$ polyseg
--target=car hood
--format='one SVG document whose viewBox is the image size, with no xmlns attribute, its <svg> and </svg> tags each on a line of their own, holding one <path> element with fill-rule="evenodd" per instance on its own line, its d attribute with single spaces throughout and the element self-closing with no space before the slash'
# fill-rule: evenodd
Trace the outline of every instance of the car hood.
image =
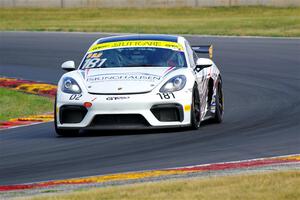
<svg viewBox="0 0 300 200">
<path fill-rule="evenodd" d="M 107 68 L 87 69 L 82 71 L 82 75 L 85 81 L 86 86 L 89 93 L 102 94 L 121 94 L 144 93 L 149 92 L 157 86 L 162 81 L 164 76 L 173 70 L 175 68 L 169 67 L 132 67 L 128 68 Z"/>
</svg>

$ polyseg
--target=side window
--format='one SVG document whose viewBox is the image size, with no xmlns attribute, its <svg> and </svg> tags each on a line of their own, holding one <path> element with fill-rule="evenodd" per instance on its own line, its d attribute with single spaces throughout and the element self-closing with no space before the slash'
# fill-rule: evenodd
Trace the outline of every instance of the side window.
<svg viewBox="0 0 300 200">
<path fill-rule="evenodd" d="M 196 65 L 194 59 L 194 54 L 193 56 L 194 52 L 191 47 L 187 41 L 185 41 L 185 45 L 188 53 L 188 58 L 190 62 L 192 68 L 194 68 Z"/>
</svg>

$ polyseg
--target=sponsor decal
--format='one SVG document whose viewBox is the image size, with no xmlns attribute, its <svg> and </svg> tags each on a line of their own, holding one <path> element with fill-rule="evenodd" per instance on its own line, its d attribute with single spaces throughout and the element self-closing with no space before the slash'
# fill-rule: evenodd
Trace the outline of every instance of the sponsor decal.
<svg viewBox="0 0 300 200">
<path fill-rule="evenodd" d="M 98 51 L 100 50 L 113 48 L 124 47 L 154 47 L 167 48 L 174 49 L 178 50 L 183 51 L 183 46 L 175 42 L 164 41 L 152 40 L 133 40 L 131 41 L 122 41 L 103 43 L 94 45 L 87 51 L 90 52 Z M 100 54 L 99 58 L 101 56 Z"/>
<path fill-rule="evenodd" d="M 124 74 L 118 73 L 115 73 L 111 74 L 104 74 L 89 76 L 86 81 L 91 83 L 109 81 L 146 81 L 153 82 L 158 81 L 162 78 L 160 76 L 152 74 L 142 73 L 132 73 Z"/>
<path fill-rule="evenodd" d="M 128 96 L 123 96 L 119 97 L 120 96 L 116 97 L 108 97 L 105 99 L 109 101 L 116 100 L 125 100 L 131 98 Z"/>
<path fill-rule="evenodd" d="M 101 51 L 100 53 L 92 53 L 88 54 L 86 58 L 100 58 L 102 55 Z"/>
<path fill-rule="evenodd" d="M 188 112 L 189 111 L 191 110 L 191 105 L 185 105 L 184 107 L 184 111 Z"/>
</svg>

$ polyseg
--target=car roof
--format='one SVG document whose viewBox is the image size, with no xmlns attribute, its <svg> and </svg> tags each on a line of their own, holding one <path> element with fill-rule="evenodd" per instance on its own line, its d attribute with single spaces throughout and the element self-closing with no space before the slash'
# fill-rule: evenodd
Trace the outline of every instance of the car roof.
<svg viewBox="0 0 300 200">
<path fill-rule="evenodd" d="M 174 42 L 178 42 L 178 40 L 179 36 L 167 35 L 155 35 L 145 34 L 142 34 L 138 35 L 130 35 L 116 36 L 101 38 L 96 42 L 98 44 L 110 42 L 122 41 L 133 40 L 156 40 L 165 41 Z"/>
</svg>

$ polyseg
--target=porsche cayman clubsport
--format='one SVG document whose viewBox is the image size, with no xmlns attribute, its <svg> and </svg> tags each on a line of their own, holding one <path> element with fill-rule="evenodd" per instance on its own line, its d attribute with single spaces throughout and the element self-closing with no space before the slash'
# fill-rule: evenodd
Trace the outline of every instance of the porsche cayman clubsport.
<svg viewBox="0 0 300 200">
<path fill-rule="evenodd" d="M 189 127 L 193 129 L 198 129 L 202 121 L 210 118 L 214 122 L 219 123 L 223 120 L 224 105 L 221 73 L 212 60 L 212 46 L 208 45 L 191 46 L 184 37 L 167 35 L 127 35 L 102 38 L 95 41 L 87 51 L 77 69 L 76 69 L 74 61 L 67 61 L 62 64 L 62 68 L 68 72 L 63 75 L 59 81 L 55 105 L 55 128 L 58 135 L 73 135 L 84 129 L 94 129 L 98 130 L 111 129 L 169 128 L 174 127 Z"/>
</svg>

